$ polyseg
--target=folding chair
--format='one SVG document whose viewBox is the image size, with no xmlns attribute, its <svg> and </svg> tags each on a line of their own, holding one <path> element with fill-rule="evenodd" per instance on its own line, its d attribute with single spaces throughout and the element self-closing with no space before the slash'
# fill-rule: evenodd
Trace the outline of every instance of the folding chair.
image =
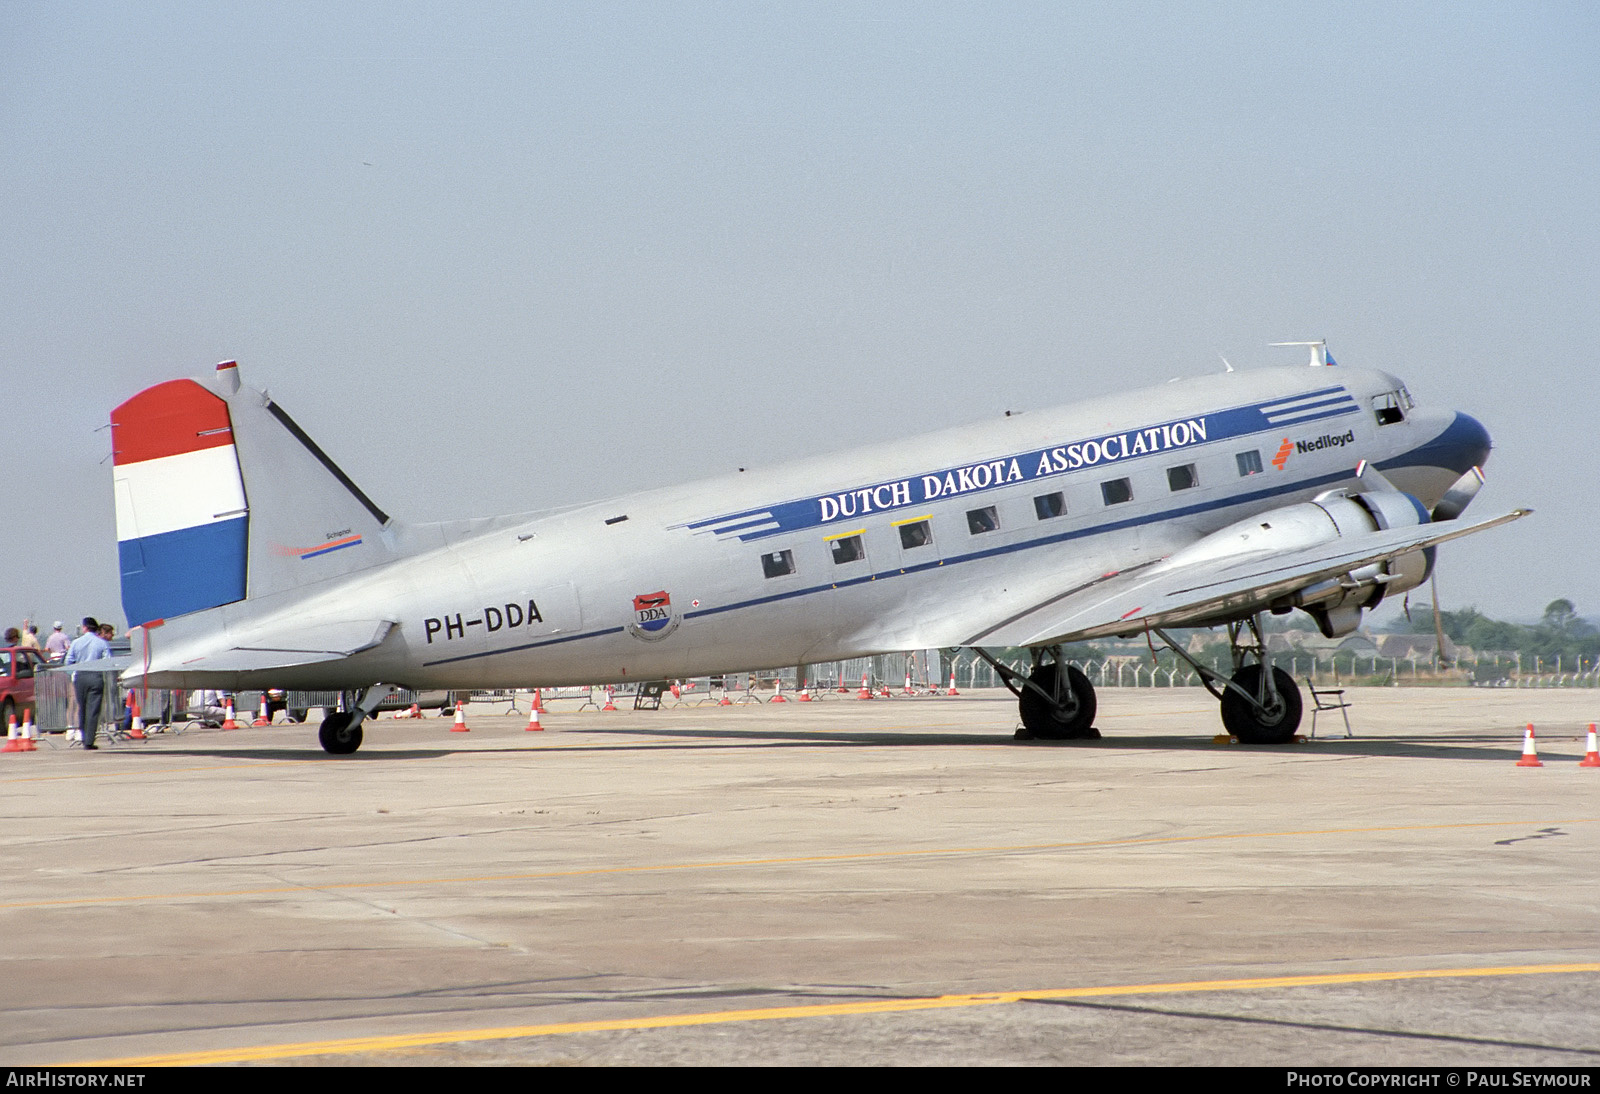
<svg viewBox="0 0 1600 1094">
<path fill-rule="evenodd" d="M 1344 721 L 1347 738 L 1353 737 L 1347 713 L 1344 713 L 1353 705 L 1344 699 L 1344 689 L 1317 689 L 1307 677 L 1307 688 L 1314 702 L 1311 738 L 1316 738 L 1316 724 L 1318 712 L 1339 710 Z"/>
</svg>

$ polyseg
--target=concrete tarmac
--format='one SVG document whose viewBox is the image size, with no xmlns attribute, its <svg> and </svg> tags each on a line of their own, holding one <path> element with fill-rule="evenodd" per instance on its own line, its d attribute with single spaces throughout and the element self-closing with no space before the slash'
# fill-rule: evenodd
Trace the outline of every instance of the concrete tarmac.
<svg viewBox="0 0 1600 1094">
<path fill-rule="evenodd" d="M 1600 1052 L 1600 769 L 1580 768 L 1586 724 L 1600 717 L 1600 692 L 1352 689 L 1354 740 L 1325 713 L 1317 740 L 1277 748 L 1216 744 L 1216 704 L 1200 689 L 1100 691 L 1101 742 L 1014 742 L 1015 702 L 1006 694 L 580 713 L 559 703 L 536 735 L 503 707 L 474 706 L 464 735 L 441 719 L 372 722 L 355 756 L 326 757 L 309 726 L 190 731 L 88 753 L 62 747 L 0 758 L 0 1063 L 671 1064 L 1395 1064 L 1595 1067 Z M 1516 767 L 1526 722 L 1536 723 L 1542 768 Z"/>
</svg>

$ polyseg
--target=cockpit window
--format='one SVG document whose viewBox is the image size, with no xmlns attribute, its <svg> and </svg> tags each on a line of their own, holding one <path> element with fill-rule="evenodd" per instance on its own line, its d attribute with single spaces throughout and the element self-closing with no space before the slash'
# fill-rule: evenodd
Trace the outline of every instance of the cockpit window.
<svg viewBox="0 0 1600 1094">
<path fill-rule="evenodd" d="M 1412 404 L 1408 393 L 1403 388 L 1383 393 L 1373 398 L 1373 408 L 1377 422 L 1380 426 L 1399 423 L 1405 421 L 1405 412 Z"/>
</svg>

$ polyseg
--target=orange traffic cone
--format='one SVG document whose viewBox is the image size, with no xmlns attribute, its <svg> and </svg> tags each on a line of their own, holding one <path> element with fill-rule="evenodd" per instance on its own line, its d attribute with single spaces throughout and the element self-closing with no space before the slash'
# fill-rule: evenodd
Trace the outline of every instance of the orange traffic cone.
<svg viewBox="0 0 1600 1094">
<path fill-rule="evenodd" d="M 263 692 L 260 705 L 256 719 L 252 722 L 252 726 L 256 727 L 267 726 L 271 724 L 269 715 L 266 695 Z"/>
<path fill-rule="evenodd" d="M 538 705 L 534 705 L 531 709 L 529 722 L 525 730 L 529 732 L 542 731 L 543 727 L 540 723 L 540 710 Z"/>
<path fill-rule="evenodd" d="M 537 712 L 542 713 L 547 712 L 542 700 L 542 689 L 535 689 L 534 700 L 533 699 L 532 709 Z"/>
<path fill-rule="evenodd" d="M 809 685 L 802 687 L 798 702 L 812 702 L 813 700 L 809 693 Z"/>
<path fill-rule="evenodd" d="M 24 718 L 24 723 L 21 730 L 22 743 L 22 751 L 37 751 L 36 743 L 38 734 L 37 728 L 33 721 L 33 715 L 32 708 L 26 708 Z"/>
<path fill-rule="evenodd" d="M 130 739 L 143 740 L 148 739 L 144 729 L 140 706 L 136 693 L 130 692 L 128 696 L 132 714 L 128 735 Z"/>
<path fill-rule="evenodd" d="M 868 674 L 864 673 L 862 678 L 861 687 L 857 697 L 863 700 L 869 700 L 873 697 L 870 688 Z"/>
<path fill-rule="evenodd" d="M 1534 728 L 1531 723 L 1526 726 L 1522 754 L 1516 765 L 1522 767 L 1539 767 L 1543 766 L 1536 753 Z"/>
<path fill-rule="evenodd" d="M 608 685 L 606 689 L 607 699 L 605 705 L 601 708 L 602 712 L 614 712 L 618 709 L 614 703 L 614 686 Z"/>
<path fill-rule="evenodd" d="M 776 693 L 770 701 L 772 703 L 786 703 L 790 701 L 783 695 L 782 688 L 782 681 L 779 677 L 776 681 Z"/>
<path fill-rule="evenodd" d="M 949 696 L 959 696 L 960 694 L 956 686 L 956 676 L 954 667 L 952 667 L 949 687 L 946 693 Z"/>
<path fill-rule="evenodd" d="M 463 702 L 457 700 L 455 708 L 455 712 L 454 723 L 451 730 L 454 733 L 470 731 L 465 722 Z"/>
<path fill-rule="evenodd" d="M 231 730 L 235 730 L 239 728 L 235 720 L 235 716 L 233 700 L 230 696 L 226 701 L 226 716 L 224 721 L 220 728 L 225 731 Z"/>
<path fill-rule="evenodd" d="M 1596 727 L 1594 723 L 1590 723 L 1587 730 L 1586 753 L 1578 765 L 1582 767 L 1600 767 L 1600 749 L 1597 749 Z"/>
<path fill-rule="evenodd" d="M 8 720 L 8 734 L 6 744 L 0 748 L 0 752 L 20 752 L 25 750 L 20 742 L 20 731 L 13 713 Z"/>
</svg>

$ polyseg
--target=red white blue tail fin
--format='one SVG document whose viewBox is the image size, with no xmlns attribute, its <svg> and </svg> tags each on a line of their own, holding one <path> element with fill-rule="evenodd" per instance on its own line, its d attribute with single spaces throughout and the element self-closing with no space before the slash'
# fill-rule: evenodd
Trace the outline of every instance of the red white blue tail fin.
<svg viewBox="0 0 1600 1094">
<path fill-rule="evenodd" d="M 215 392 L 192 380 L 171 381 L 146 389 L 117 407 L 112 414 L 118 535 L 124 610 L 132 627 L 250 599 L 265 598 L 384 562 L 394 555 L 384 533 L 391 521 L 265 393 L 241 386 L 234 361 L 218 365 Z"/>
<path fill-rule="evenodd" d="M 124 610 L 132 626 L 242 600 L 246 594 L 249 516 L 227 402 L 192 380 L 177 380 L 150 387 L 117 407 L 112 414 L 116 516 Z"/>
</svg>

